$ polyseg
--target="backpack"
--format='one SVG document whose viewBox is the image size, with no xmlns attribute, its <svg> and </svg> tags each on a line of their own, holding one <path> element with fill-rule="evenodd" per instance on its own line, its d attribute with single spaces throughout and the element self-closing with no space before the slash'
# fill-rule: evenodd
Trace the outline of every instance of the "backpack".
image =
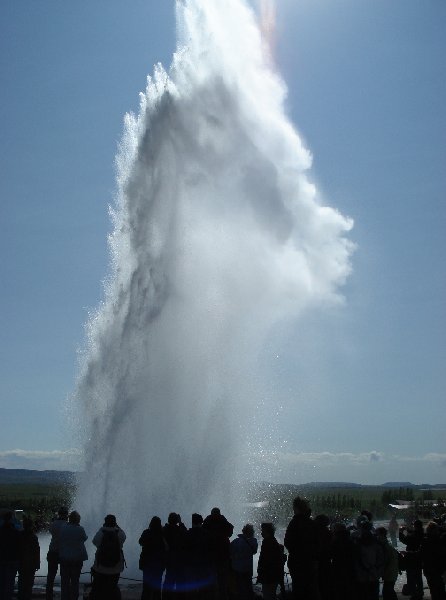
<svg viewBox="0 0 446 600">
<path fill-rule="evenodd" d="M 98 565 L 109 568 L 115 567 L 121 561 L 121 548 L 117 530 L 102 530 L 103 536 L 96 554 L 96 560 Z"/>
</svg>

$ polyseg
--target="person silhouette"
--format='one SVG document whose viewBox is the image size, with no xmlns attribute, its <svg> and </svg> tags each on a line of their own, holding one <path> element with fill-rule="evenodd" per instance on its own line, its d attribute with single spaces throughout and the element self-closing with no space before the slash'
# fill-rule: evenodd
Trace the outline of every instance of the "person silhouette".
<svg viewBox="0 0 446 600">
<path fill-rule="evenodd" d="M 168 546 L 164 537 L 161 519 L 157 516 L 153 516 L 149 524 L 149 527 L 143 531 L 139 539 L 139 543 L 142 548 L 139 563 L 139 567 L 143 572 L 143 586 L 141 600 L 161 600 L 162 577 L 166 567 L 167 559 Z"/>
<path fill-rule="evenodd" d="M 59 535 L 59 554 L 61 577 L 61 600 L 77 600 L 79 595 L 79 580 L 82 569 L 83 562 L 89 558 L 85 546 L 85 542 L 88 538 L 83 527 L 80 524 L 81 517 L 77 511 L 73 511 L 69 514 L 68 521 L 61 527 Z"/>
<path fill-rule="evenodd" d="M 51 523 L 49 527 L 49 531 L 51 535 L 51 538 L 47 555 L 47 561 L 48 565 L 47 568 L 46 591 L 46 600 L 53 600 L 54 595 L 53 591 L 54 583 L 60 564 L 59 551 L 59 537 L 61 528 L 65 525 L 68 519 L 68 509 L 63 506 L 59 508 L 57 516 Z"/>
</svg>

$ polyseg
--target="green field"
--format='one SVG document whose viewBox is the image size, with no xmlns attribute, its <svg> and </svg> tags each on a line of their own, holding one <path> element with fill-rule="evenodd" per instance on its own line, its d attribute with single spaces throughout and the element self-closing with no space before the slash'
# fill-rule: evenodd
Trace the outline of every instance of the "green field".
<svg viewBox="0 0 446 600">
<path fill-rule="evenodd" d="M 388 505 L 398 500 L 414 500 L 417 504 L 414 512 L 428 519 L 432 512 L 429 506 L 429 500 L 441 501 L 441 491 L 420 490 L 416 488 L 384 488 L 380 486 L 345 487 L 327 487 L 262 484 L 253 484 L 246 490 L 246 501 L 248 505 L 244 516 L 258 523 L 271 520 L 281 527 L 288 523 L 292 515 L 292 501 L 297 494 L 306 497 L 310 502 L 314 515 L 323 513 L 332 517 L 336 516 L 348 519 L 357 516 L 363 508 L 370 510 L 376 518 L 381 519 L 390 517 Z M 25 514 L 48 523 L 61 505 L 70 506 L 75 489 L 74 485 L 70 484 L 5 483 L 0 485 L 0 509 L 23 510 Z M 266 505 L 260 507 L 249 507 L 250 504 L 262 502 Z M 445 507 L 437 511 L 445 512 Z"/>
<path fill-rule="evenodd" d="M 379 486 L 343 487 L 272 485 L 255 485 L 250 492 L 248 498 L 250 502 L 266 501 L 269 505 L 252 511 L 252 515 L 257 522 L 266 521 L 272 521 L 281 526 L 288 523 L 293 513 L 292 508 L 293 498 L 298 495 L 303 496 L 309 500 L 314 515 L 325 514 L 331 517 L 350 519 L 358 515 L 362 509 L 368 509 L 376 518 L 383 519 L 390 517 L 391 511 L 388 505 L 398 500 L 415 501 L 416 505 L 413 513 L 428 519 L 435 514 L 430 507 L 429 500 L 442 501 L 442 492 L 420 490 L 415 488 L 385 488 Z M 445 512 L 443 507 L 439 512 Z"/>
<path fill-rule="evenodd" d="M 72 486 L 67 485 L 41 484 L 0 484 L 0 509 L 23 510 L 25 514 L 33 518 L 39 518 L 45 522 L 49 522 L 54 514 L 61 505 L 69 505 L 71 496 L 74 490 Z"/>
</svg>

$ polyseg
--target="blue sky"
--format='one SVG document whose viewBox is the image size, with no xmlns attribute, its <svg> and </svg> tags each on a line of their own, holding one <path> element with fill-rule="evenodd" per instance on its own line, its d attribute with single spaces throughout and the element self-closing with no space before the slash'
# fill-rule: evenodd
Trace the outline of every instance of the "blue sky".
<svg viewBox="0 0 446 600">
<path fill-rule="evenodd" d="M 285 481 L 336 479 L 377 482 L 392 480 L 446 482 L 446 451 L 444 443 L 446 364 L 445 202 L 446 116 L 445 40 L 446 4 L 440 0 L 310 0 L 277 0 L 276 62 L 289 88 L 287 111 L 315 157 L 312 174 L 328 203 L 356 220 L 351 237 L 357 246 L 342 308 L 310 314 L 302 322 L 282 324 L 271 336 L 262 357 L 276 404 L 282 406 L 275 423 L 275 436 L 284 442 L 279 453 Z M 0 466 L 59 467 L 74 444 L 67 432 L 65 400 L 74 387 L 77 348 L 82 344 L 84 322 L 101 297 L 101 281 L 107 273 L 106 235 L 110 228 L 107 207 L 113 201 L 115 155 L 125 111 L 138 109 L 138 94 L 157 61 L 169 66 L 175 43 L 174 4 L 170 1 L 132 1 L 131 7 L 117 0 L 73 4 L 8 0 L 0 5 L 0 55 L 1 283 L 1 404 L 8 417 L 0 421 Z"/>
</svg>

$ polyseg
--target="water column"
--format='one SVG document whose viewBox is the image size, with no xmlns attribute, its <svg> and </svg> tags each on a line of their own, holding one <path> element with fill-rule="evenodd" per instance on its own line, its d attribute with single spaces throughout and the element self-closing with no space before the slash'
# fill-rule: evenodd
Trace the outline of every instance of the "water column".
<svg viewBox="0 0 446 600">
<path fill-rule="evenodd" d="M 298 317 L 307 307 L 338 300 L 337 291 L 350 272 L 351 243 L 344 237 L 353 224 L 335 210 L 322 204 L 308 174 L 312 159 L 284 111 L 285 86 L 264 51 L 256 17 L 244 0 L 188 0 L 177 3 L 178 46 L 168 73 L 158 64 L 141 98 L 139 114 L 125 116 L 125 130 L 117 162 L 117 199 L 112 211 L 113 229 L 109 241 L 112 266 L 104 288 L 104 299 L 87 324 L 87 339 L 74 400 L 85 454 L 85 469 L 75 501 L 92 527 L 99 526 L 105 513 L 114 512 L 127 533 L 137 538 L 149 517 L 156 513 L 164 520 L 171 509 L 188 517 L 193 510 L 207 513 L 215 503 L 231 513 L 238 504 L 241 478 L 249 474 L 249 453 L 254 451 L 252 418 L 262 386 L 256 360 L 267 332 L 282 318 Z"/>
</svg>

